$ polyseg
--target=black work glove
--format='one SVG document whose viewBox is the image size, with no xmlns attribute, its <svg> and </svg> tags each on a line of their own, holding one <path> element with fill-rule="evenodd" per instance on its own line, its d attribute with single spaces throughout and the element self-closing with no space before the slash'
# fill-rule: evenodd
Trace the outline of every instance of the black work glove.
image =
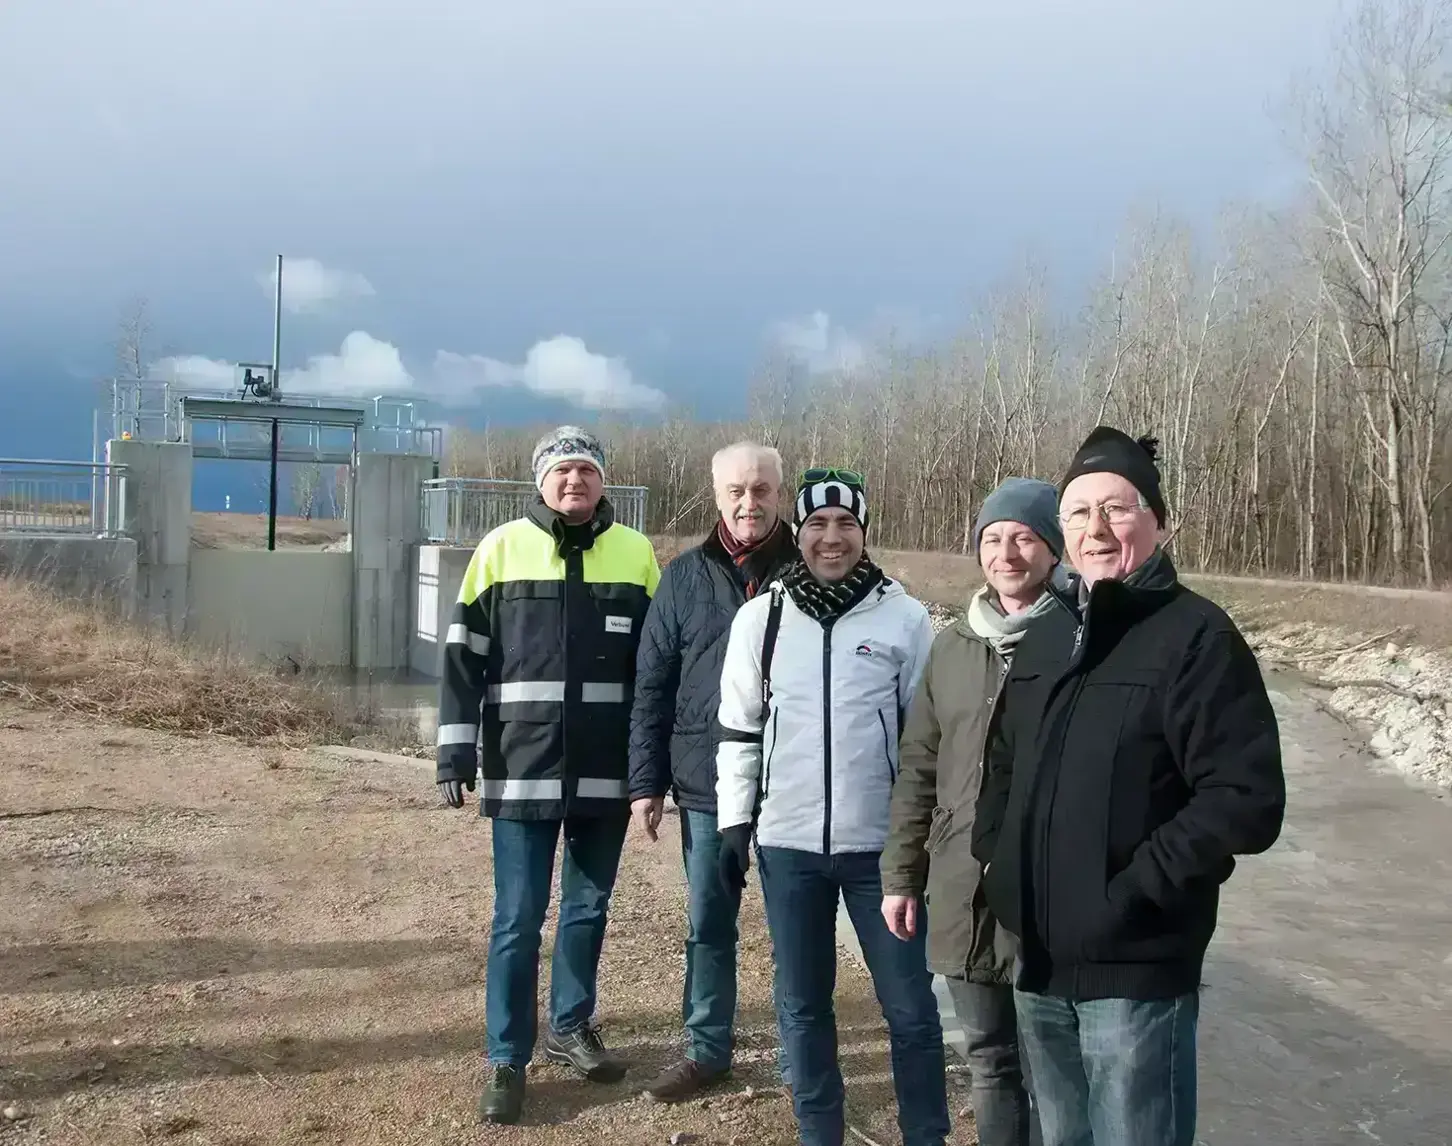
<svg viewBox="0 0 1452 1146">
<path fill-rule="evenodd" d="M 452 808 L 461 808 L 464 802 L 463 791 L 465 787 L 472 793 L 476 786 L 474 778 L 463 781 L 455 780 L 438 781 L 438 788 L 445 803 Z"/>
<path fill-rule="evenodd" d="M 723 829 L 719 832 L 720 844 L 718 859 L 718 873 L 723 886 L 732 894 L 740 894 L 745 888 L 747 872 L 750 866 L 750 846 L 751 828 L 749 824 L 740 824 Z"/>
</svg>

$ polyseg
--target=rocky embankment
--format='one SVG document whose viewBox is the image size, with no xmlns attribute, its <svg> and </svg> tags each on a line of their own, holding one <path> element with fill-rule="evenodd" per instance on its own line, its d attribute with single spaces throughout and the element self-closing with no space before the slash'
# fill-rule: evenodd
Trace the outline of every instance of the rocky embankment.
<svg viewBox="0 0 1452 1146">
<path fill-rule="evenodd" d="M 1367 732 L 1374 753 L 1416 781 L 1452 790 L 1452 659 L 1447 653 L 1398 644 L 1388 633 L 1370 637 L 1343 629 L 1308 623 L 1283 623 L 1246 634 L 1263 663 L 1289 670 L 1325 692 L 1326 706 Z"/>
</svg>

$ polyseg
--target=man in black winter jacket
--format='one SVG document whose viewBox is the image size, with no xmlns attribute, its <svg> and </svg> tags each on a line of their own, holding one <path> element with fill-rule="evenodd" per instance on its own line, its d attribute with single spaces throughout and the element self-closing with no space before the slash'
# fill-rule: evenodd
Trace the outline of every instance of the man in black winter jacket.
<svg viewBox="0 0 1452 1146">
<path fill-rule="evenodd" d="M 1046 1146 L 1193 1146 L 1196 1120 L 1196 1037 L 1202 963 L 1216 924 L 1219 888 L 1234 869 L 1234 857 L 1268 850 L 1281 830 L 1286 795 L 1277 723 L 1257 662 L 1234 623 L 1215 605 L 1182 585 L 1160 543 L 1166 515 L 1152 441 L 1102 426 L 1088 436 L 1061 483 L 1059 511 L 1068 554 L 1078 574 L 1061 606 L 1026 632 L 1008 673 L 990 734 L 973 838 L 988 908 L 1021 942 L 1014 1000 Z"/>
<path fill-rule="evenodd" d="M 719 841 L 716 818 L 716 760 L 721 669 L 732 620 L 739 607 L 792 563 L 797 551 L 778 509 L 783 476 L 781 458 L 776 449 L 741 442 L 717 452 L 711 467 L 720 520 L 709 538 L 667 564 L 646 618 L 637 657 L 631 733 L 629 789 L 635 821 L 654 841 L 667 791 L 681 809 L 682 852 L 690 895 L 683 1015 L 688 1041 L 686 1055 L 647 1087 L 646 1094 L 659 1101 L 681 1101 L 729 1071 L 733 1047 L 739 894 L 730 894 L 718 878 Z"/>
</svg>

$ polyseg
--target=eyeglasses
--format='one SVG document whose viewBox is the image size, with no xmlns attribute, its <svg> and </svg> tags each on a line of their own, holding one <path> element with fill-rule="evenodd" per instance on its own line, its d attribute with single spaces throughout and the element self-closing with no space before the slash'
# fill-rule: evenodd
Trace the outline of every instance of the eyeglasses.
<svg viewBox="0 0 1452 1146">
<path fill-rule="evenodd" d="M 815 467 L 804 470 L 801 477 L 801 484 L 812 484 L 828 481 L 839 481 L 850 486 L 865 487 L 865 477 L 859 472 L 851 469 L 830 467 Z"/>
<path fill-rule="evenodd" d="M 1097 513 L 1101 518 L 1111 525 L 1122 524 L 1128 521 L 1137 513 L 1148 507 L 1142 503 L 1125 504 L 1112 502 L 1096 506 L 1076 506 L 1066 514 L 1062 513 L 1058 515 L 1058 519 L 1064 529 L 1072 531 L 1084 530 L 1089 526 L 1092 516 Z"/>
</svg>

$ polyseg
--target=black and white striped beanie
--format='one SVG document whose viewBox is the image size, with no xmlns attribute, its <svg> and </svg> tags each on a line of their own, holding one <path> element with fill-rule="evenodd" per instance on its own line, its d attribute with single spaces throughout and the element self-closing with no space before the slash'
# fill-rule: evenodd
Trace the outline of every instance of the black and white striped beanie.
<svg viewBox="0 0 1452 1146">
<path fill-rule="evenodd" d="M 796 499 L 792 523 L 794 534 L 812 514 L 824 508 L 837 507 L 847 510 L 857 521 L 865 533 L 870 522 L 864 488 L 833 479 L 803 485 L 799 489 Z"/>
</svg>

